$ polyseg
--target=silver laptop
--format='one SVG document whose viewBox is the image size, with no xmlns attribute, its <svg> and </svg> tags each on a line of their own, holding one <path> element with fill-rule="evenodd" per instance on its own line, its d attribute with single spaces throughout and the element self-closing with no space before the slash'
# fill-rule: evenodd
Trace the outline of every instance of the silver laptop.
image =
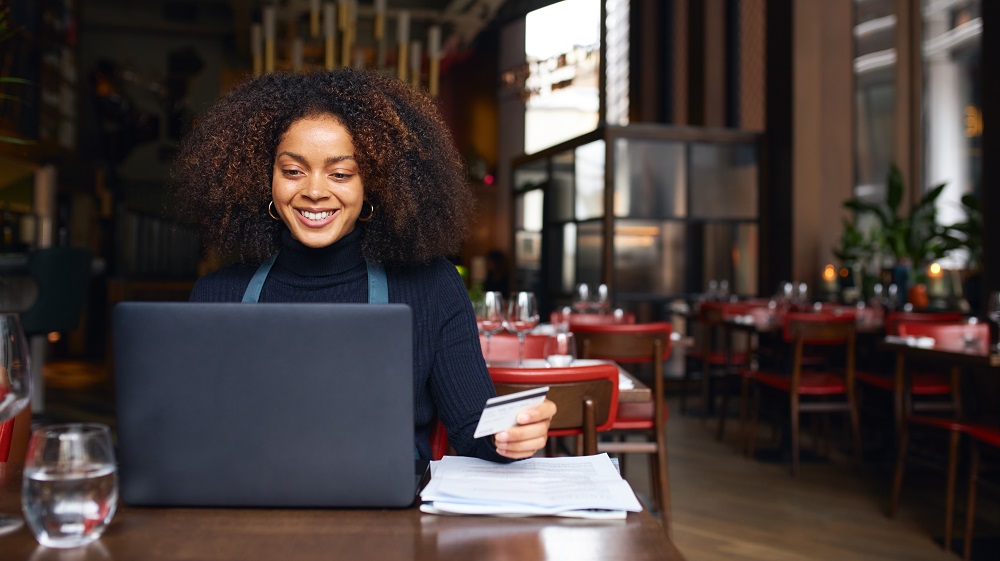
<svg viewBox="0 0 1000 561">
<path fill-rule="evenodd" d="M 125 302 L 114 307 L 114 357 L 121 496 L 129 505 L 296 507 L 406 507 L 415 500 L 411 309 L 400 304 L 254 304 Z"/>
</svg>

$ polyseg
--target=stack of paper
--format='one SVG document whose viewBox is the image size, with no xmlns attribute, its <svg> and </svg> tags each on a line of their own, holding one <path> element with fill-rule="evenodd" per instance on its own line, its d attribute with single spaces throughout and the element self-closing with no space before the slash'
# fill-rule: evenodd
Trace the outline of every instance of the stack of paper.
<svg viewBox="0 0 1000 561">
<path fill-rule="evenodd" d="M 511 516 L 549 515 L 584 518 L 624 519 L 627 512 L 640 512 L 642 508 L 630 486 L 620 475 L 606 453 L 592 456 L 548 458 L 533 458 L 509 464 L 500 464 L 473 458 L 448 456 L 431 464 L 431 480 L 421 493 L 421 511 L 438 514 L 473 514 Z"/>
</svg>

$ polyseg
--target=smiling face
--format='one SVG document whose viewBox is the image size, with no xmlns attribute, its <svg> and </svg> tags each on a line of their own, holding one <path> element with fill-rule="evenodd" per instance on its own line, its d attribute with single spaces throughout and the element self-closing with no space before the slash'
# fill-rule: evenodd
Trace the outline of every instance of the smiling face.
<svg viewBox="0 0 1000 561">
<path fill-rule="evenodd" d="M 357 163 L 354 158 L 355 151 L 351 136 L 337 118 L 328 114 L 307 117 L 293 122 L 281 139 L 275 154 L 272 181 L 272 196 L 275 210 L 296 240 L 309 247 L 317 248 L 329 246 L 353 231 L 363 205 L 364 190 Z"/>
</svg>

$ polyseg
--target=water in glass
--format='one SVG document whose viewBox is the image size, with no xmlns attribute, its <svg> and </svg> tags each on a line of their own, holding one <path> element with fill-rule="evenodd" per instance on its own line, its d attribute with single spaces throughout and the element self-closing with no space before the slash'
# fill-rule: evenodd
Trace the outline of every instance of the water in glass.
<svg viewBox="0 0 1000 561">
<path fill-rule="evenodd" d="M 108 427 L 97 424 L 67 424 L 39 428 L 33 431 L 25 464 L 22 491 L 22 507 L 25 519 L 39 543 L 46 547 L 65 548 L 82 546 L 97 540 L 102 534 L 114 515 L 117 507 L 118 491 L 117 471 Z"/>
</svg>

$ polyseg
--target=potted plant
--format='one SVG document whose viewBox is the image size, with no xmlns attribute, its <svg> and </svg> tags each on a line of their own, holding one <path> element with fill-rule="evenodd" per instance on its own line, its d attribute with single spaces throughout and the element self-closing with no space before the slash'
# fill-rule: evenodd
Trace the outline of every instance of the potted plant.
<svg viewBox="0 0 1000 561">
<path fill-rule="evenodd" d="M 856 196 L 844 202 L 844 206 L 858 213 L 871 213 L 877 219 L 877 225 L 870 234 L 877 253 L 890 256 L 893 262 L 893 272 L 892 279 L 898 286 L 901 294 L 906 294 L 907 286 L 923 281 L 923 265 L 944 256 L 947 251 L 962 246 L 962 241 L 954 235 L 951 229 L 937 223 L 937 213 L 935 203 L 945 188 L 945 183 L 938 184 L 924 194 L 907 213 L 901 210 L 904 188 L 902 173 L 894 164 L 888 173 L 886 199 L 880 202 L 870 202 Z"/>
</svg>

